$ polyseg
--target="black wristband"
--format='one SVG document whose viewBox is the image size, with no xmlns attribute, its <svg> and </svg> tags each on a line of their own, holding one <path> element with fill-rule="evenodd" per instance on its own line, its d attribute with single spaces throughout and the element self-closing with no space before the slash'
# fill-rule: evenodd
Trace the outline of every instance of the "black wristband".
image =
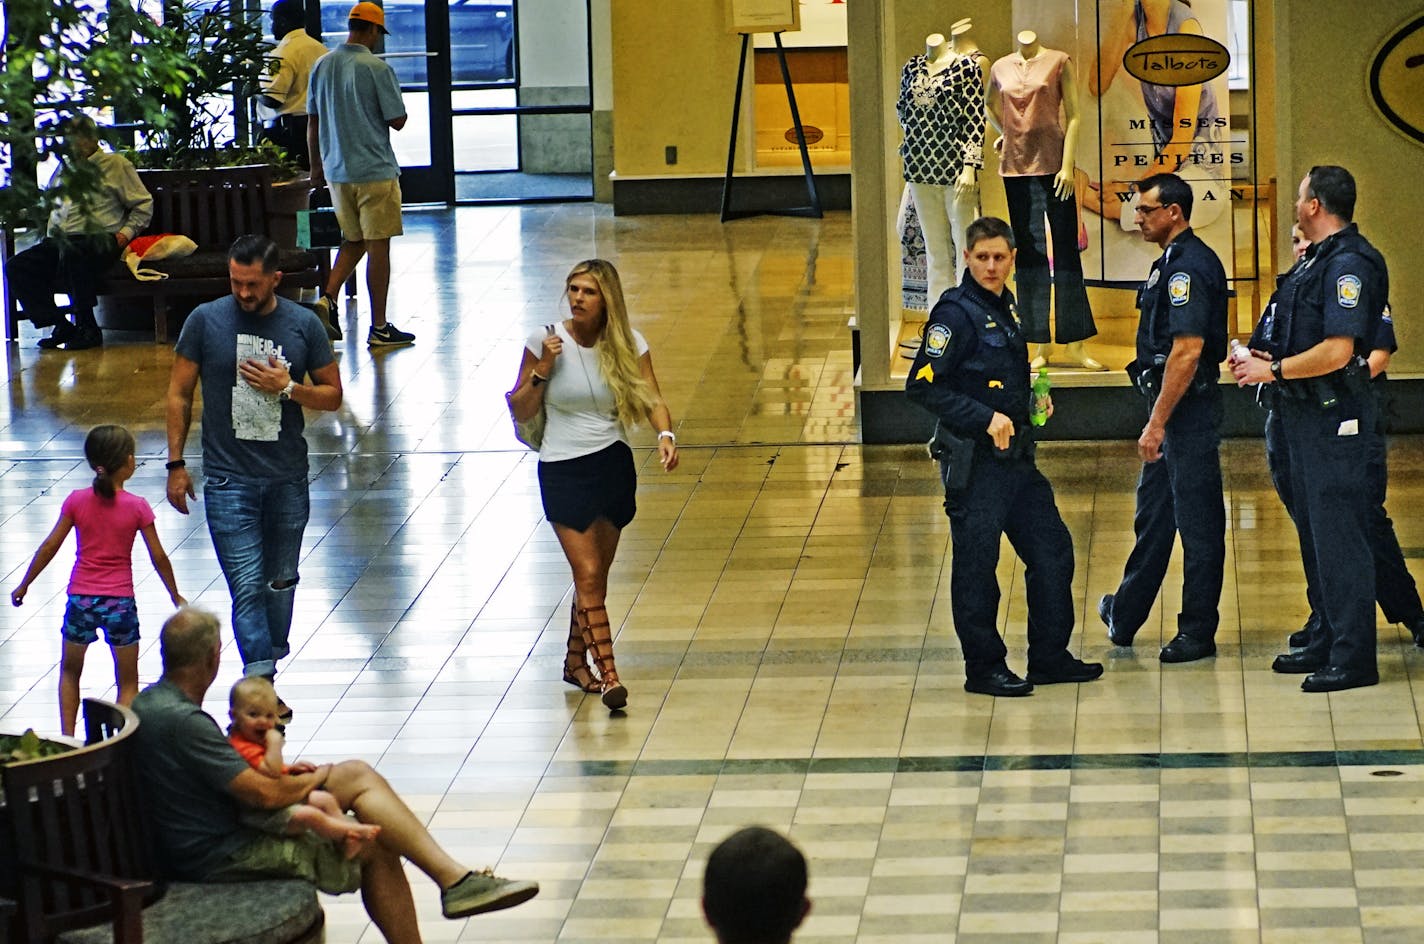
<svg viewBox="0 0 1424 944">
<path fill-rule="evenodd" d="M 1284 380 L 1282 372 L 1283 370 L 1283 359 L 1279 360 L 1272 360 L 1270 363 L 1270 372 L 1276 380 Z"/>
<path fill-rule="evenodd" d="M 171 471 L 187 467 L 184 459 L 180 458 L 175 460 L 169 461 L 165 463 L 165 469 Z"/>
</svg>

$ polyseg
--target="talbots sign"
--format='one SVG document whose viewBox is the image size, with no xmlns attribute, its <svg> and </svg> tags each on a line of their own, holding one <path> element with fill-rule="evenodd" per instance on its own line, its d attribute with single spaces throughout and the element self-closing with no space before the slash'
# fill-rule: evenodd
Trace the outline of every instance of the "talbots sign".
<svg viewBox="0 0 1424 944">
<path fill-rule="evenodd" d="M 1371 99 L 1384 118 L 1396 129 L 1418 143 L 1424 143 L 1424 16 L 1419 16 L 1396 29 L 1383 43 L 1375 55 L 1370 68 L 1369 83 Z"/>
<path fill-rule="evenodd" d="M 1141 81 L 1156 85 L 1178 87 L 1202 84 L 1227 73 L 1231 59 L 1229 51 L 1223 44 L 1207 36 L 1187 33 L 1171 33 L 1148 37 L 1132 45 L 1124 55 L 1123 64 L 1127 72 Z"/>
</svg>

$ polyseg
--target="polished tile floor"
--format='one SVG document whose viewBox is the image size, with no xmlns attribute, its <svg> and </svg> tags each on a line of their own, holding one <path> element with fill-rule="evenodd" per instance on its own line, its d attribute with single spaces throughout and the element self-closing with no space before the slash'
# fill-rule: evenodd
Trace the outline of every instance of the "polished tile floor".
<svg viewBox="0 0 1424 944">
<path fill-rule="evenodd" d="M 1305 612 L 1297 549 L 1254 440 L 1225 445 L 1230 531 L 1218 657 L 1165 670 L 1154 657 L 1178 607 L 1179 567 L 1135 651 L 1111 649 L 1092 610 L 1098 595 L 1113 590 L 1131 543 L 1133 448 L 1125 442 L 1047 444 L 1040 453 L 1076 542 L 1080 655 L 1108 662 L 1103 680 L 1001 701 L 966 695 L 948 608 L 948 535 L 935 472 L 919 448 L 858 445 L 846 329 L 851 293 L 850 218 L 747 220 L 724 226 L 709 217 L 614 218 L 601 206 L 417 212 L 396 244 L 392 320 L 420 336 L 415 347 L 373 353 L 351 342 L 339 346 L 347 402 L 311 423 L 313 516 L 307 535 L 293 650 L 278 681 L 297 713 L 291 747 L 314 760 L 362 756 L 390 778 L 458 856 L 544 884 L 532 903 L 498 915 L 446 923 L 429 882 L 414 883 L 427 941 L 708 941 L 697 906 L 702 861 L 712 844 L 743 823 L 786 829 L 811 857 L 813 913 L 798 940 L 821 942 L 1416 942 L 1424 925 L 1421 706 L 1424 657 L 1397 628 L 1381 625 L 1379 687 L 1310 697 L 1267 664 Z M 512 439 L 501 393 L 513 380 L 523 333 L 557 317 L 561 278 L 574 260 L 597 254 L 617 261 L 677 421 L 683 459 L 676 473 L 644 468 L 638 518 L 625 534 L 610 599 L 631 708 L 617 717 L 558 680 L 570 588 L 566 565 L 539 510 L 534 459 Z M 226 615 L 228 602 L 198 505 L 187 519 L 163 505 L 163 396 L 172 349 L 116 332 L 102 351 L 39 353 L 29 331 L 4 353 L 6 395 L 0 402 L 0 574 L 13 587 L 67 491 L 88 481 L 79 446 L 90 425 L 122 421 L 138 434 L 142 463 L 131 487 L 151 500 L 185 595 Z M 63 552 L 20 608 L 0 616 L 0 727 L 55 729 L 56 636 L 70 552 Z M 1394 441 L 1391 503 L 1406 554 L 1424 554 L 1422 440 Z M 156 632 L 167 600 L 143 553 L 137 555 L 145 683 L 159 672 Z M 1002 622 L 1017 666 L 1025 650 L 1021 571 L 1004 555 Z M 327 901 L 330 942 L 376 941 L 355 896 Z M 221 718 L 238 663 L 232 647 L 208 708 Z M 104 652 L 92 654 L 85 691 L 112 693 Z M 350 311 L 346 336 L 363 337 L 367 316 Z"/>
</svg>

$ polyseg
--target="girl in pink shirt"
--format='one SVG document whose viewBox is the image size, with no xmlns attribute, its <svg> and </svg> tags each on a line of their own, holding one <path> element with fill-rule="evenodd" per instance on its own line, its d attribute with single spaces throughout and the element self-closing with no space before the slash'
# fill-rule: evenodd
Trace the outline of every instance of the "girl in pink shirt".
<svg viewBox="0 0 1424 944">
<path fill-rule="evenodd" d="M 175 607 L 186 602 L 179 594 L 171 565 L 154 527 L 154 515 L 147 501 L 124 490 L 123 485 L 135 472 L 135 441 L 129 430 L 113 424 L 92 428 L 85 440 L 85 456 L 95 475 L 91 488 L 73 491 L 64 501 L 57 524 L 39 547 L 21 583 L 10 593 L 13 606 L 20 607 L 31 584 L 59 551 L 72 528 L 77 530 L 76 562 L 68 585 L 68 599 L 62 631 L 63 641 L 59 688 L 61 732 L 68 737 L 74 735 L 79 703 L 79 684 L 88 645 L 97 639 L 102 627 L 114 659 L 119 705 L 129 705 L 138 690 L 137 665 L 139 630 L 132 571 L 132 552 L 135 536 L 142 532 L 151 560 Z"/>
</svg>

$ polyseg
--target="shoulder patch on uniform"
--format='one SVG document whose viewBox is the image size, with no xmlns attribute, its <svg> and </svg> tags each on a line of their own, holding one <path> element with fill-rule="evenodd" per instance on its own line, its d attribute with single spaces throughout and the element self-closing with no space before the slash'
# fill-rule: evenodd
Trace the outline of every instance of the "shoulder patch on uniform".
<svg viewBox="0 0 1424 944">
<path fill-rule="evenodd" d="M 934 383 L 934 373 L 931 365 L 927 363 L 915 374 L 915 380 L 925 380 L 930 383 Z"/>
<path fill-rule="evenodd" d="M 1171 306 L 1181 306 L 1189 303 L 1191 288 L 1191 275 L 1185 272 L 1178 272 L 1168 279 L 1168 293 Z"/>
<path fill-rule="evenodd" d="M 925 349 L 928 356 L 937 357 L 944 353 L 951 337 L 951 332 L 946 326 L 939 324 L 930 324 L 925 333 Z"/>
<path fill-rule="evenodd" d="M 1337 302 L 1341 308 L 1355 308 L 1359 302 L 1361 290 L 1361 281 L 1357 276 L 1347 274 L 1339 277 L 1337 281 Z"/>
<path fill-rule="evenodd" d="M 1386 323 L 1392 324 L 1392 313 L 1389 304 L 1386 304 L 1381 313 L 1381 320 Z"/>
</svg>

